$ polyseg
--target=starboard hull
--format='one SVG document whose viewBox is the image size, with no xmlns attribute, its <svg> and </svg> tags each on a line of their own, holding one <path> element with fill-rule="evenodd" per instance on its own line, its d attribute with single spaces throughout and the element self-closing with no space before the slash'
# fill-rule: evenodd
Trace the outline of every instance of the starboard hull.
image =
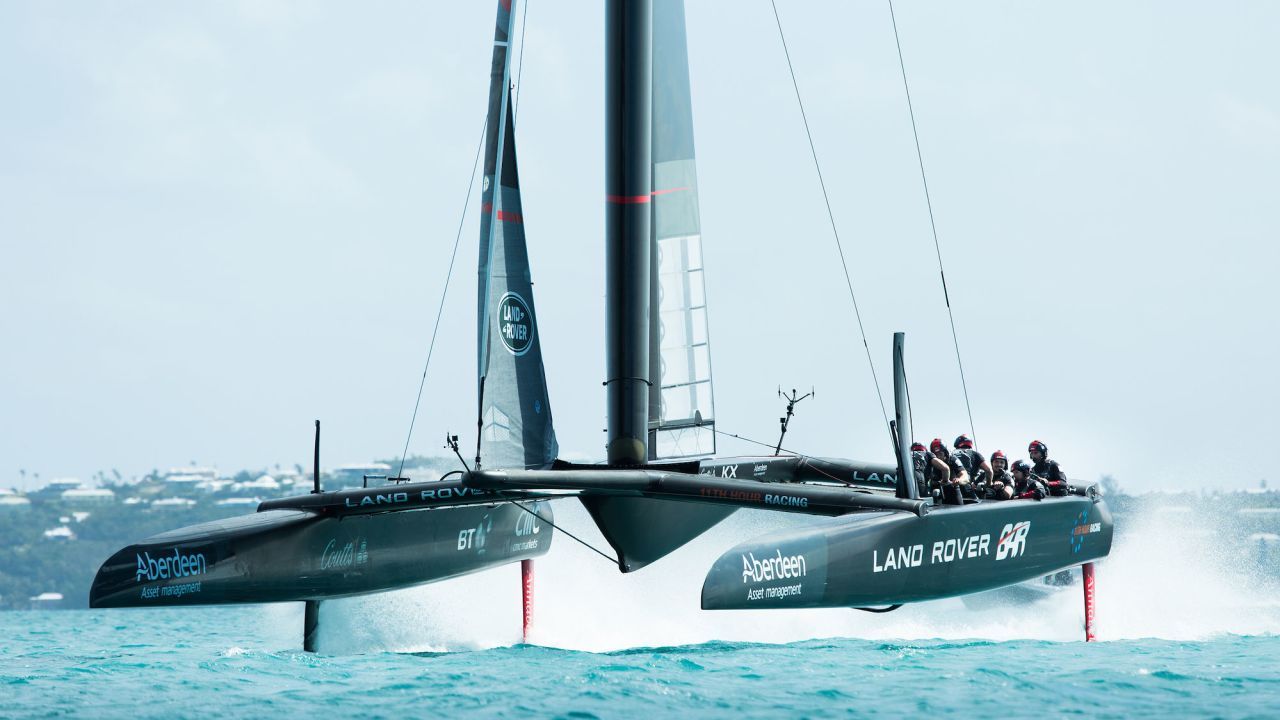
<svg viewBox="0 0 1280 720">
<path fill-rule="evenodd" d="M 338 598 L 428 583 L 546 554 L 553 536 L 551 508 L 546 502 L 525 503 L 538 517 L 511 503 L 336 517 L 298 510 L 271 510 L 248 516 L 206 523 L 163 533 L 116 552 L 100 569 L 91 588 L 90 606 L 96 608 L 281 602 Z"/>
<path fill-rule="evenodd" d="M 978 592 L 1022 582 L 1108 555 L 1113 533 L 1111 514 L 1103 501 L 1082 497 L 1060 497 L 1041 501 L 1021 500 L 938 508 L 924 516 L 901 513 L 866 513 L 838 518 L 810 527 L 776 533 L 739 545 L 720 557 L 705 578 L 702 595 L 703 609 L 736 609 L 830 607 L 870 607 L 931 600 Z"/>
</svg>

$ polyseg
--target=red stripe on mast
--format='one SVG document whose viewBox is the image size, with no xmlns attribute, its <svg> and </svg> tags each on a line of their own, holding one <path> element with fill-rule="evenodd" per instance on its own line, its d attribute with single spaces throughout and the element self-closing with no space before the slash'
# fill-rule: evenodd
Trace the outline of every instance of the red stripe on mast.
<svg viewBox="0 0 1280 720">
<path fill-rule="evenodd" d="M 607 202 L 617 204 L 642 204 L 650 202 L 652 196 L 648 195 L 631 196 L 615 195 L 606 195 Z"/>
</svg>

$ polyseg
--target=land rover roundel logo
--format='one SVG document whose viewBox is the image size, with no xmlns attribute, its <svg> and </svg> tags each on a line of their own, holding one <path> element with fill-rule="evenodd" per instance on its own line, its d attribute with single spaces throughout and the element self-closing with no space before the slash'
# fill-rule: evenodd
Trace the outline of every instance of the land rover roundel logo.
<svg viewBox="0 0 1280 720">
<path fill-rule="evenodd" d="M 498 334 L 507 350 L 518 356 L 525 354 L 531 346 L 533 338 L 533 316 L 526 301 L 518 294 L 508 291 L 501 298 L 497 308 Z"/>
</svg>

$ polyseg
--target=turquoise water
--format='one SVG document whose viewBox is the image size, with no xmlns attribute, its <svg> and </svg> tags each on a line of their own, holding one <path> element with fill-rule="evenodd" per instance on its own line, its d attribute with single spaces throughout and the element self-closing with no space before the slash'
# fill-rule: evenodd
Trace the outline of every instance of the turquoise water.
<svg viewBox="0 0 1280 720">
<path fill-rule="evenodd" d="M 879 616 L 848 610 L 703 612 L 697 608 L 701 579 L 713 559 L 734 541 L 768 530 L 773 517 L 743 513 L 656 565 L 626 576 L 581 547 L 558 538 L 549 556 L 537 561 L 535 626 L 530 645 L 520 644 L 520 573 L 514 565 L 421 588 L 323 604 L 317 655 L 301 652 L 301 604 L 220 608 L 0 613 L 0 718 L 63 716 L 102 718 L 246 717 L 443 717 L 461 715 L 517 717 L 803 717 L 930 714 L 988 718 L 1045 715 L 1280 718 L 1280 566 L 1275 555 L 1253 552 L 1249 532 L 1230 517 L 1209 528 L 1203 515 L 1170 511 L 1129 522 L 1098 574 L 1098 643 L 1081 643 L 1083 614 L 1078 588 L 1028 606 L 1011 608 L 986 599 L 924 603 Z M 590 538 L 590 522 L 566 508 L 563 520 Z"/>
<path fill-rule="evenodd" d="M 352 714 L 367 717 L 442 716 L 466 713 L 484 716 L 634 717 L 643 715 L 770 716 L 895 715 L 924 712 L 976 717 L 1076 714 L 1099 717 L 1129 717 L 1175 711 L 1179 716 L 1274 717 L 1280 713 L 1280 637 L 1226 636 L 1204 641 L 1134 640 L 1095 643 L 1035 641 L 882 641 L 830 639 L 778 644 L 722 642 L 598 653 L 522 645 L 470 651 L 407 654 L 382 652 L 335 656 L 246 646 L 242 637 L 265 620 L 257 608 L 211 610 L 8 613 L 0 616 L 0 715 L 7 717 L 72 716 L 106 718 L 245 717 Z"/>
</svg>

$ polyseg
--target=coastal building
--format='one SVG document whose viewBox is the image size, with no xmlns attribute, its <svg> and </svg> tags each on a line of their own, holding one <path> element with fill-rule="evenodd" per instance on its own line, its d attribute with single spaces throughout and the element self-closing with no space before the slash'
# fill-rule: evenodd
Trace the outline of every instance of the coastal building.
<svg viewBox="0 0 1280 720">
<path fill-rule="evenodd" d="M 255 507 L 261 503 L 261 498 L 255 497 L 234 497 L 218 500 L 215 504 L 219 506 L 234 506 Z"/>
<path fill-rule="evenodd" d="M 156 508 L 182 509 L 194 506 L 198 503 L 195 499 L 176 497 L 169 498 L 159 499 L 151 502 L 151 507 Z"/>
<path fill-rule="evenodd" d="M 57 541 L 72 541 L 76 539 L 74 532 L 67 526 L 63 525 L 44 531 L 43 536 L 47 539 Z"/>
<path fill-rule="evenodd" d="M 217 481 L 218 477 L 216 468 L 191 466 L 182 468 L 170 468 L 162 478 L 164 483 L 176 489 L 184 487 L 191 488 L 204 486 Z"/>
<path fill-rule="evenodd" d="M 104 488 L 96 488 L 78 487 L 69 489 L 61 493 L 61 498 L 65 503 L 83 505 L 94 505 L 115 503 L 115 494 L 112 490 Z"/>
<path fill-rule="evenodd" d="M 51 499 L 60 497 L 66 490 L 77 489 L 83 487 L 83 483 L 79 479 L 73 478 L 59 478 L 51 481 L 40 488 L 28 494 L 41 499 Z"/>
<path fill-rule="evenodd" d="M 0 513 L 7 512 L 17 512 L 29 510 L 31 506 L 31 501 L 25 497 L 14 494 L 8 495 L 0 495 Z"/>
<path fill-rule="evenodd" d="M 29 598 L 33 606 L 37 608 L 46 608 L 57 607 L 63 602 L 64 598 L 61 593 L 53 592 L 44 592 Z"/>
<path fill-rule="evenodd" d="M 392 468 L 389 464 L 373 462 L 361 464 L 347 464 L 334 468 L 331 472 L 338 487 L 359 487 L 363 485 L 365 476 L 376 476 L 385 477 L 390 475 Z"/>
</svg>

